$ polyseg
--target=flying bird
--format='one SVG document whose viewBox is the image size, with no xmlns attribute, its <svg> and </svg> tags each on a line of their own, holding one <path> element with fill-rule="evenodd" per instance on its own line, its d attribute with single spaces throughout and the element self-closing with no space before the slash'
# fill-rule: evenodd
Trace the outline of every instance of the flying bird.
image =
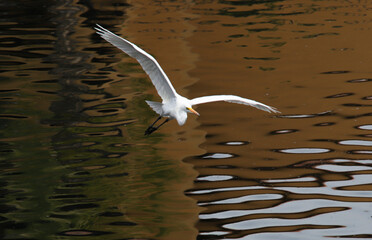
<svg viewBox="0 0 372 240">
<path fill-rule="evenodd" d="M 108 30 L 97 24 L 96 31 L 101 37 L 133 58 L 137 60 L 144 70 L 149 76 L 159 95 L 162 99 L 162 102 L 146 101 L 146 103 L 160 116 L 145 130 L 145 135 L 148 135 L 155 131 L 171 119 L 176 119 L 180 126 L 184 125 L 187 119 L 187 113 L 192 113 L 198 116 L 201 115 L 191 107 L 200 104 L 219 101 L 223 101 L 251 106 L 264 111 L 276 113 L 280 113 L 276 109 L 262 103 L 252 100 L 233 95 L 217 95 L 205 96 L 192 99 L 185 98 L 177 93 L 169 79 L 155 58 L 134 44 L 120 37 Z M 166 118 L 164 122 L 155 127 L 155 125 L 162 117 Z"/>
</svg>

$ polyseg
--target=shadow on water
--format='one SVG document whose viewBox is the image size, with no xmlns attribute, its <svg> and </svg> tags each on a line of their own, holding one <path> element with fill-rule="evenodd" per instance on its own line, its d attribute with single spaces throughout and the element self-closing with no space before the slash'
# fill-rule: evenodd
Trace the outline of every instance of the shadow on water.
<svg viewBox="0 0 372 240">
<path fill-rule="evenodd" d="M 0 123 L 1 127 L 0 150 L 0 239 L 281 239 L 370 238 L 371 202 L 371 106 L 370 45 L 372 22 L 368 17 L 372 7 L 368 1 L 183 1 L 37 1 L 2 1 L 0 49 Z M 173 123 L 149 137 L 143 137 L 143 130 L 155 117 L 143 100 L 157 98 L 153 87 L 137 63 L 98 37 L 92 28 L 96 22 L 134 41 L 157 58 L 180 93 L 188 97 L 229 93 L 249 97 L 277 107 L 284 114 L 272 116 L 237 105 L 214 104 L 197 106 L 200 118 L 189 118 L 185 126 L 180 127 Z"/>
</svg>

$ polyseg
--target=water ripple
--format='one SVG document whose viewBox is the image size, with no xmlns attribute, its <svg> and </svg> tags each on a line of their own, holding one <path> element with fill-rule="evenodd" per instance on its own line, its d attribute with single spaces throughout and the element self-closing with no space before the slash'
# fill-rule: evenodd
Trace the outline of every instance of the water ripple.
<svg viewBox="0 0 372 240">
<path fill-rule="evenodd" d="M 276 151 L 284 153 L 295 154 L 312 154 L 325 153 L 333 151 L 331 149 L 319 148 L 292 148 L 290 149 L 286 149 L 274 150 Z"/>
<path fill-rule="evenodd" d="M 198 195 L 200 195 L 214 193 L 219 192 L 236 191 L 250 190 L 261 189 L 266 189 L 266 187 L 262 186 L 245 186 L 243 187 L 236 187 L 218 188 L 213 189 L 195 190 L 186 192 L 189 194 Z"/>
<path fill-rule="evenodd" d="M 347 152 L 350 154 L 368 154 L 368 155 L 372 154 L 372 150 L 352 150 Z"/>
<path fill-rule="evenodd" d="M 228 180 L 233 179 L 233 176 L 225 175 L 211 175 L 207 176 L 199 177 L 196 179 L 199 181 L 208 181 L 212 182 L 217 181 L 224 181 Z"/>
<path fill-rule="evenodd" d="M 313 177 L 299 177 L 301 178 L 296 178 L 280 179 L 274 179 L 264 180 L 264 182 L 271 183 L 276 183 L 293 182 L 309 182 L 314 181 L 317 179 Z"/>
<path fill-rule="evenodd" d="M 350 96 L 354 95 L 354 93 L 353 93 L 347 92 L 349 93 L 340 93 L 332 95 L 325 97 L 326 98 L 338 98 Z"/>
<path fill-rule="evenodd" d="M 368 78 L 363 78 L 359 79 L 355 79 L 349 80 L 346 82 L 353 83 L 363 83 L 367 82 L 372 81 L 372 79 Z"/>
<path fill-rule="evenodd" d="M 300 130 L 296 129 L 279 129 L 281 130 L 276 130 L 269 133 L 272 135 L 283 134 L 287 134 L 297 132 Z"/>
<path fill-rule="evenodd" d="M 210 158 L 215 159 L 222 159 L 231 158 L 235 156 L 233 154 L 225 153 L 212 153 L 214 154 L 210 154 L 202 156 L 202 158 L 206 159 Z"/>
<path fill-rule="evenodd" d="M 349 203 L 349 207 L 345 208 L 343 202 L 327 200 L 302 200 L 305 202 L 299 201 L 294 201 L 287 204 L 288 210 L 295 209 L 301 205 L 297 204 L 302 202 L 302 206 L 306 206 L 308 203 L 309 208 L 306 210 L 315 212 L 322 209 L 326 209 L 333 212 L 321 213 L 311 215 L 306 218 L 297 218 L 293 219 L 289 218 L 283 218 L 283 215 L 276 217 L 246 220 L 240 221 L 235 223 L 225 224 L 223 227 L 227 229 L 236 230 L 247 230 L 269 228 L 276 233 L 271 233 L 267 231 L 256 234 L 249 235 L 241 239 L 319 239 L 323 237 L 336 237 L 351 236 L 354 234 L 369 234 L 369 227 L 371 212 L 363 210 L 372 208 L 372 203 Z M 293 231 L 280 234 L 277 230 L 279 226 L 296 226 L 301 228 L 307 226 L 303 231 Z M 358 219 L 357 224 L 349 219 Z M 283 238 L 278 237 L 279 233 Z M 309 226 L 314 226 L 311 228 L 307 227 Z M 284 213 L 280 210 L 279 213 Z M 275 209 L 274 212 L 278 213 Z"/>
<path fill-rule="evenodd" d="M 200 233 L 200 235 L 205 236 L 221 236 L 229 234 L 231 232 L 221 231 L 212 231 L 210 232 L 204 232 Z"/>
<path fill-rule="evenodd" d="M 221 145 L 236 146 L 246 145 L 250 143 L 247 141 L 230 141 L 228 142 L 222 142 Z"/>
<path fill-rule="evenodd" d="M 272 214 L 283 214 L 302 213 L 310 211 L 321 208 L 340 207 L 345 208 L 345 202 L 323 199 L 307 199 L 305 200 L 299 200 L 289 201 L 279 205 L 273 207 L 261 209 L 243 210 L 230 210 L 212 213 L 210 214 L 201 214 L 200 217 L 202 219 L 226 219 L 247 216 L 257 214 L 265 214 L 269 213 Z M 234 229 L 233 226 L 237 227 L 239 222 L 231 224 L 224 226 L 229 229 Z"/>
<path fill-rule="evenodd" d="M 370 124 L 366 125 L 362 125 L 356 127 L 359 129 L 366 130 L 372 130 L 372 125 Z"/>
<path fill-rule="evenodd" d="M 354 191 L 350 190 L 338 190 L 339 187 L 354 186 L 369 184 L 372 184 L 371 176 L 369 174 L 363 175 L 353 175 L 352 178 L 353 179 L 341 181 L 329 181 L 324 183 L 324 187 L 275 187 L 274 189 L 293 193 L 298 194 L 303 194 L 308 195 L 315 194 L 327 196 L 340 196 L 347 197 L 362 198 L 358 200 L 360 200 L 363 198 L 368 199 L 372 199 L 372 192 L 367 190 L 363 191 L 355 190 Z"/>
<path fill-rule="evenodd" d="M 229 204 L 236 204 L 249 202 L 254 201 L 260 201 L 271 200 L 282 199 L 283 197 L 282 195 L 278 194 L 255 194 L 251 195 L 243 196 L 239 197 L 231 198 L 215 201 L 199 203 L 200 206 L 209 205 Z"/>
<path fill-rule="evenodd" d="M 337 142 L 342 145 L 360 146 L 372 146 L 372 141 L 364 140 L 344 140 Z"/>
<path fill-rule="evenodd" d="M 332 172 L 346 172 L 361 171 L 372 170 L 372 167 L 364 166 L 348 166 L 329 164 L 324 164 L 316 167 L 315 168 Z"/>
</svg>

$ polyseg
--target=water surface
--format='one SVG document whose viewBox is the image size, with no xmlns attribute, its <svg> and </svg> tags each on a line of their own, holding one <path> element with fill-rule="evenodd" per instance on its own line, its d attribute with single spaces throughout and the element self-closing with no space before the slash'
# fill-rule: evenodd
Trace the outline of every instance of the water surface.
<svg viewBox="0 0 372 240">
<path fill-rule="evenodd" d="M 0 47 L 1 67 L 0 82 L 1 168 L 0 239 L 279 239 L 370 239 L 371 197 L 371 101 L 370 45 L 372 22 L 370 17 L 372 6 L 368 1 L 154 1 L 26 1 L 3 1 L 2 7 Z M 282 113 L 277 116 L 236 104 L 218 103 L 197 106 L 200 117 L 191 116 L 182 128 L 173 121 L 149 137 L 143 136 L 144 130 L 156 117 L 143 100 L 160 100 L 154 88 L 138 64 L 97 36 L 92 28 L 96 22 L 134 42 L 157 58 L 179 93 L 187 97 L 217 94 L 234 94 L 254 99 L 278 108 Z"/>
</svg>

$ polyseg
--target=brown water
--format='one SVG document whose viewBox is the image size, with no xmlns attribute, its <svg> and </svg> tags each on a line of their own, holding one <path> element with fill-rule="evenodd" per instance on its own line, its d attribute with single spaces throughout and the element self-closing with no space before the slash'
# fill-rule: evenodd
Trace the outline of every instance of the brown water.
<svg viewBox="0 0 372 240">
<path fill-rule="evenodd" d="M 0 73 L 0 165 L 0 239 L 252 239 L 370 239 L 372 235 L 371 225 L 372 193 L 371 73 L 372 5 L 369 1 L 314 1 L 151 1 L 147 0 L 125 1 L 5 1 L 1 2 Z M 179 93 L 189 98 L 214 94 L 234 94 L 257 100 L 278 108 L 282 113 L 276 116 L 237 104 L 216 103 L 197 106 L 200 117 L 191 116 L 182 128 L 175 122 L 169 123 L 152 136 L 143 136 L 144 130 L 156 117 L 143 100 L 160 100 L 154 88 L 137 63 L 97 36 L 92 28 L 96 22 L 134 42 L 157 58 Z"/>
</svg>

